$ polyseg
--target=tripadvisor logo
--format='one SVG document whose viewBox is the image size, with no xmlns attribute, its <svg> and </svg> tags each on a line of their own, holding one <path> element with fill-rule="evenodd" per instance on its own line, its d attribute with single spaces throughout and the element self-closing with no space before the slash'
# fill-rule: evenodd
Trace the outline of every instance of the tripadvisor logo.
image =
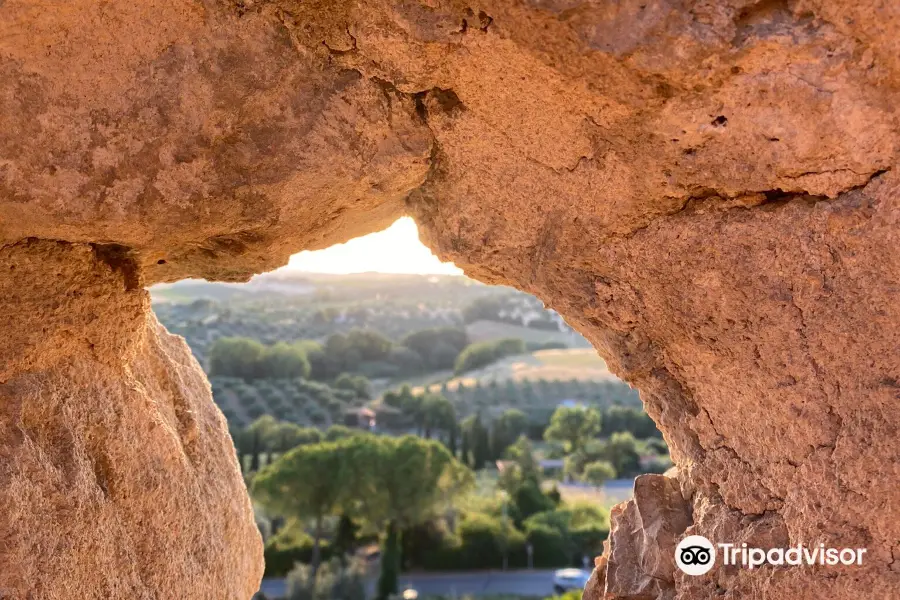
<svg viewBox="0 0 900 600">
<path fill-rule="evenodd" d="M 752 569 L 765 565 L 783 566 L 818 565 L 824 566 L 847 565 L 861 565 L 867 549 L 863 548 L 826 548 L 824 544 L 810 548 L 801 543 L 789 548 L 776 548 L 766 549 L 750 547 L 745 543 L 739 546 L 731 543 L 720 543 L 715 545 L 703 536 L 692 535 L 681 540 L 675 550 L 675 562 L 679 569 L 689 575 L 695 576 L 702 575 L 711 570 L 715 563 L 718 547 L 722 555 L 722 564 Z"/>
<path fill-rule="evenodd" d="M 696 576 L 705 574 L 714 566 L 716 555 L 716 550 L 712 543 L 706 538 L 702 536 L 693 535 L 685 538 L 677 545 L 675 553 L 675 558 L 677 566 L 686 574 Z"/>
</svg>

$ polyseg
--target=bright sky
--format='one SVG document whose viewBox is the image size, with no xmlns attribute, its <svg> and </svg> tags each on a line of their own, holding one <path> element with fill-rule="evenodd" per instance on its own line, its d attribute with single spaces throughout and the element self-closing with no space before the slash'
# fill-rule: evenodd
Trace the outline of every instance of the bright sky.
<svg viewBox="0 0 900 600">
<path fill-rule="evenodd" d="M 450 263 L 442 263 L 419 241 L 416 223 L 409 217 L 402 217 L 385 230 L 350 240 L 346 243 L 333 246 L 323 250 L 302 252 L 291 257 L 286 269 L 309 272 L 345 274 L 367 272 L 429 274 L 462 274 L 462 271 Z"/>
</svg>

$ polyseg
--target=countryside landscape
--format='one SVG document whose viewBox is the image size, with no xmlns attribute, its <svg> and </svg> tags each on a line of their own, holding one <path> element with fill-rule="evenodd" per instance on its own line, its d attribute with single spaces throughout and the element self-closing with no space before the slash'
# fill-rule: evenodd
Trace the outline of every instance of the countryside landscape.
<svg viewBox="0 0 900 600">
<path fill-rule="evenodd" d="M 630 497 L 632 478 L 642 473 L 663 473 L 671 464 L 666 443 L 642 408 L 637 392 L 611 374 L 589 343 L 537 299 L 509 288 L 485 286 L 460 275 L 409 275 L 378 273 L 343 275 L 278 271 L 242 285 L 188 281 L 151 288 L 154 312 L 170 332 L 183 336 L 210 379 L 214 400 L 226 418 L 265 545 L 265 578 L 258 598 L 361 600 L 368 597 L 428 596 L 487 595 L 543 597 L 555 592 L 577 598 L 609 531 L 609 507 Z M 554 569 L 580 569 L 572 581 L 553 579 Z M 521 573 L 518 584 L 507 583 L 495 572 Z"/>
</svg>

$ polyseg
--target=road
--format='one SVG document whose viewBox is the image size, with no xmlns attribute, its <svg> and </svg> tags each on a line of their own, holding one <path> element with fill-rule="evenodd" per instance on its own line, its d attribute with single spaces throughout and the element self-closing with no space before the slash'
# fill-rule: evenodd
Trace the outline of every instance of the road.
<svg viewBox="0 0 900 600">
<path fill-rule="evenodd" d="M 441 595 L 445 596 L 462 595 L 470 595 L 474 596 L 503 594 L 545 597 L 553 594 L 552 582 L 553 570 L 521 570 L 519 571 L 493 571 L 442 573 L 404 574 L 400 579 L 401 590 L 411 587 L 419 592 L 420 596 Z M 279 578 L 263 579 L 261 590 L 269 599 L 281 597 L 286 593 L 285 580 Z M 374 589 L 374 581 L 369 585 Z"/>
</svg>

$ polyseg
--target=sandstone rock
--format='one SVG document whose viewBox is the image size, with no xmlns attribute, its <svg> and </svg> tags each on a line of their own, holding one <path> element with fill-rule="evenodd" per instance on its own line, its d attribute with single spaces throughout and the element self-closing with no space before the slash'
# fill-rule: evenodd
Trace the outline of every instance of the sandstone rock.
<svg viewBox="0 0 900 600">
<path fill-rule="evenodd" d="M 675 549 L 678 540 L 691 522 L 691 508 L 683 497 L 677 480 L 660 475 L 642 475 L 635 479 L 633 500 L 615 506 L 611 512 L 611 528 L 608 543 L 609 551 L 604 555 L 605 569 L 605 598 L 635 599 L 651 598 L 670 599 L 674 597 Z"/>
<path fill-rule="evenodd" d="M 183 339 L 168 334 L 148 310 L 148 294 L 134 281 L 132 268 L 87 245 L 32 241 L 0 249 L 4 274 L 0 284 L 0 313 L 4 324 L 0 384 L 0 556 L 0 598 L 15 600 L 206 598 L 248 599 L 256 590 L 262 573 L 261 542 L 224 418 L 213 403 L 208 382 Z"/>
<path fill-rule="evenodd" d="M 224 428 L 183 348 L 148 366 L 167 337 L 153 324 L 140 286 L 189 276 L 236 280 L 283 263 L 291 252 L 324 246 L 385 225 L 404 212 L 414 215 L 429 246 L 482 281 L 513 285 L 541 297 L 591 340 L 615 372 L 634 384 L 669 442 L 695 520 L 687 532 L 869 548 L 869 563 L 858 569 L 716 570 L 701 578 L 670 577 L 647 537 L 630 557 L 654 557 L 660 584 L 646 592 L 666 597 L 892 598 L 900 587 L 900 510 L 897 506 L 900 351 L 900 184 L 897 177 L 900 4 L 878 0 L 751 0 L 499 1 L 476 6 L 458 0 L 373 2 L 271 0 L 127 2 L 8 0 L 0 5 L 0 226 L 4 393 L 0 488 L 32 530 L 69 531 L 38 546 L 50 558 L 36 564 L 20 532 L 0 549 L 0 570 L 6 587 L 87 590 L 94 579 L 142 582 L 151 598 L 165 578 L 168 597 L 187 597 L 196 563 L 222 575 L 224 593 L 242 595 L 259 574 L 259 549 Z M 178 506 L 142 504 L 138 492 L 102 500 L 118 512 L 87 512 L 91 475 L 86 425 L 115 408 L 90 442 L 129 457 L 136 477 L 111 488 L 131 490 L 154 467 Z M 180 470 L 174 425 L 161 428 L 153 444 L 121 446 L 105 430 L 135 441 L 151 435 L 141 428 L 169 405 L 175 376 L 196 419 L 198 469 Z M 88 514 L 103 534 L 130 526 L 145 571 L 117 555 L 85 550 Z M 58 496 L 58 478 L 69 472 L 77 490 L 71 503 Z M 22 447 L 26 420 L 41 451 Z M 25 498 L 48 498 L 55 510 L 37 511 Z M 196 509 L 179 504 L 190 490 L 200 490 Z M 107 597 L 130 597 L 134 588 L 107 587 Z M 216 530 L 229 514 L 234 530 Z M 191 522 L 189 538 L 173 524 Z M 636 519 L 637 503 L 620 517 Z"/>
</svg>

